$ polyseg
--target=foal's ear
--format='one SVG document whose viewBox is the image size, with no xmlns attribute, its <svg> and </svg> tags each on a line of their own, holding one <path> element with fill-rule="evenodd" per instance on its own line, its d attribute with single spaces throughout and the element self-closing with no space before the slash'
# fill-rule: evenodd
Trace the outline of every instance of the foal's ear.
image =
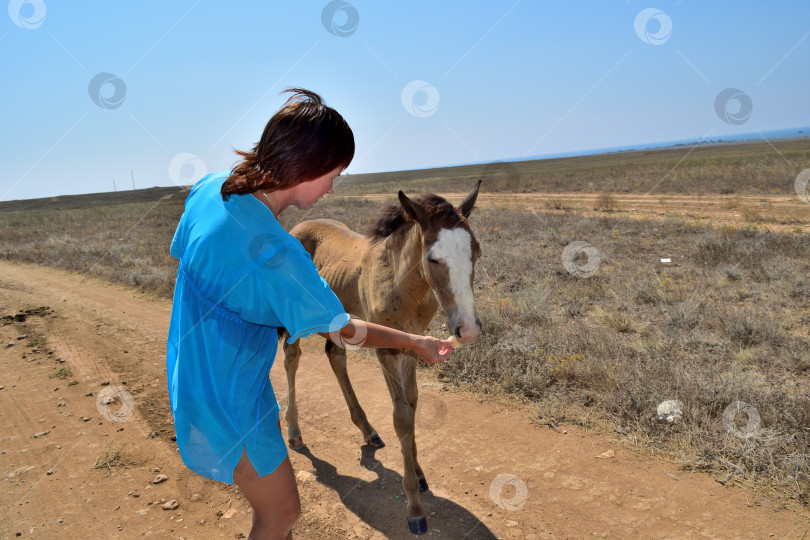
<svg viewBox="0 0 810 540">
<path fill-rule="evenodd" d="M 477 184 L 465 198 L 462 202 L 459 208 L 462 215 L 467 219 L 474 207 L 482 180 L 478 180 Z"/>
<path fill-rule="evenodd" d="M 419 223 L 424 223 L 425 211 L 422 205 L 410 199 L 400 190 L 398 193 L 398 197 L 401 205 L 405 213 L 408 218 Z"/>
</svg>

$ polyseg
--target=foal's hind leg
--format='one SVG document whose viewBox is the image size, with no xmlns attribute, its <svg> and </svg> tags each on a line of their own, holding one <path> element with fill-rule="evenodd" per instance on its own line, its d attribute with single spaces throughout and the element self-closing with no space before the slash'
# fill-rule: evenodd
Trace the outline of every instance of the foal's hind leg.
<svg viewBox="0 0 810 540">
<path fill-rule="evenodd" d="M 300 340 L 288 345 L 286 341 L 288 335 L 286 331 L 279 333 L 279 339 L 283 344 L 285 370 L 287 375 L 288 390 L 285 417 L 288 433 L 288 443 L 291 449 L 300 449 L 304 446 L 298 422 L 298 414 L 295 389 L 295 377 L 301 355 L 300 344 Z"/>
<path fill-rule="evenodd" d="M 380 448 L 385 446 L 384 442 L 368 421 L 365 413 L 358 401 L 348 376 L 346 364 L 346 350 L 327 339 L 325 346 L 325 351 L 328 357 L 333 371 L 337 379 L 345 400 L 349 409 L 352 422 L 361 430 L 363 436 L 364 442 L 374 447 Z"/>
</svg>

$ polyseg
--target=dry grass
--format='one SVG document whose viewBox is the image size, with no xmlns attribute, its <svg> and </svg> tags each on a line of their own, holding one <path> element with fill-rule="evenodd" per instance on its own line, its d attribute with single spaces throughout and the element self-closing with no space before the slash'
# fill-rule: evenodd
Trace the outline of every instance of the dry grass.
<svg viewBox="0 0 810 540">
<path fill-rule="evenodd" d="M 108 445 L 104 455 L 98 457 L 92 468 L 93 469 L 101 469 L 106 470 L 108 476 L 112 474 L 112 468 L 128 468 L 140 465 L 141 461 L 137 459 L 124 450 L 123 445 L 117 445 L 111 441 Z"/>
<path fill-rule="evenodd" d="M 459 349 L 437 372 L 448 384 L 468 386 L 484 394 L 513 395 L 533 402 L 540 422 L 608 426 L 635 442 L 679 459 L 685 467 L 711 471 L 726 478 L 772 486 L 806 503 L 810 497 L 810 306 L 810 235 L 801 231 L 774 233 L 753 226 L 712 228 L 680 220 L 638 220 L 616 215 L 585 217 L 576 212 L 552 211 L 566 207 L 562 200 L 547 212 L 531 212 L 505 206 L 474 211 L 471 221 L 484 253 L 476 269 L 476 301 L 485 330 L 476 343 Z M 177 266 L 167 250 L 183 206 L 182 190 L 155 191 L 153 199 L 127 202 L 88 197 L 0 204 L 0 258 L 63 268 L 127 284 L 170 298 Z M 491 170 L 497 189 L 525 188 L 538 190 L 618 192 L 641 190 L 699 192 L 712 186 L 740 193 L 791 185 L 796 173 L 752 144 L 715 155 L 698 148 L 670 176 L 666 175 L 687 150 L 577 159 L 546 164 L 542 179 L 506 168 Z M 308 213 L 288 209 L 281 218 L 286 229 L 305 218 L 329 217 L 362 231 L 381 203 L 337 196 L 325 200 Z M 587 278 L 568 275 L 562 264 L 562 249 L 575 240 L 587 241 L 600 252 L 599 271 Z M 762 421 L 751 437 L 741 438 L 722 420 L 725 409 L 739 400 L 757 409 Z M 406 186 L 411 193 L 430 183 L 433 191 L 467 191 L 474 172 L 461 167 L 445 179 L 415 179 Z M 339 187 L 338 194 L 361 190 L 390 193 L 392 202 L 402 179 L 395 174 L 374 185 L 369 178 Z M 684 421 L 675 425 L 658 423 L 655 412 L 658 402 L 677 398 L 685 404 Z M 784 143 L 779 149 L 791 159 L 808 159 L 808 151 Z M 437 335 L 447 335 L 439 316 L 429 330 Z M 727 209 L 741 209 L 731 198 Z M 106 459 L 108 470 L 117 461 Z"/>
</svg>

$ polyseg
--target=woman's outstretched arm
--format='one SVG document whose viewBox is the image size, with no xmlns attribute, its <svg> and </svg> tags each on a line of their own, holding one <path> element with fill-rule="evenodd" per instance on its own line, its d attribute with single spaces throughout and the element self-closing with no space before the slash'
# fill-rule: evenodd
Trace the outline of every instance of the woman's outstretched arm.
<svg viewBox="0 0 810 540">
<path fill-rule="evenodd" d="M 429 365 L 434 365 L 445 361 L 453 351 L 453 342 L 449 340 L 443 340 L 428 336 L 412 334 L 381 325 L 352 318 L 341 330 L 319 334 L 341 346 L 348 346 L 372 348 L 401 348 L 413 350 Z"/>
</svg>

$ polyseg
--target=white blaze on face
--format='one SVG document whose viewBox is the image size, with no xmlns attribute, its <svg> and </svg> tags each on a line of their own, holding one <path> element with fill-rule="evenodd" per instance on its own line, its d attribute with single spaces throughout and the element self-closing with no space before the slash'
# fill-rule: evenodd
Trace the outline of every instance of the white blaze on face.
<svg viewBox="0 0 810 540">
<path fill-rule="evenodd" d="M 429 256 L 441 261 L 447 266 L 449 273 L 451 290 L 455 299 L 461 324 L 475 327 L 474 299 L 471 284 L 471 277 L 473 267 L 471 237 L 470 233 L 461 227 L 451 229 L 443 229 L 439 232 L 437 240 L 429 250 Z"/>
</svg>

